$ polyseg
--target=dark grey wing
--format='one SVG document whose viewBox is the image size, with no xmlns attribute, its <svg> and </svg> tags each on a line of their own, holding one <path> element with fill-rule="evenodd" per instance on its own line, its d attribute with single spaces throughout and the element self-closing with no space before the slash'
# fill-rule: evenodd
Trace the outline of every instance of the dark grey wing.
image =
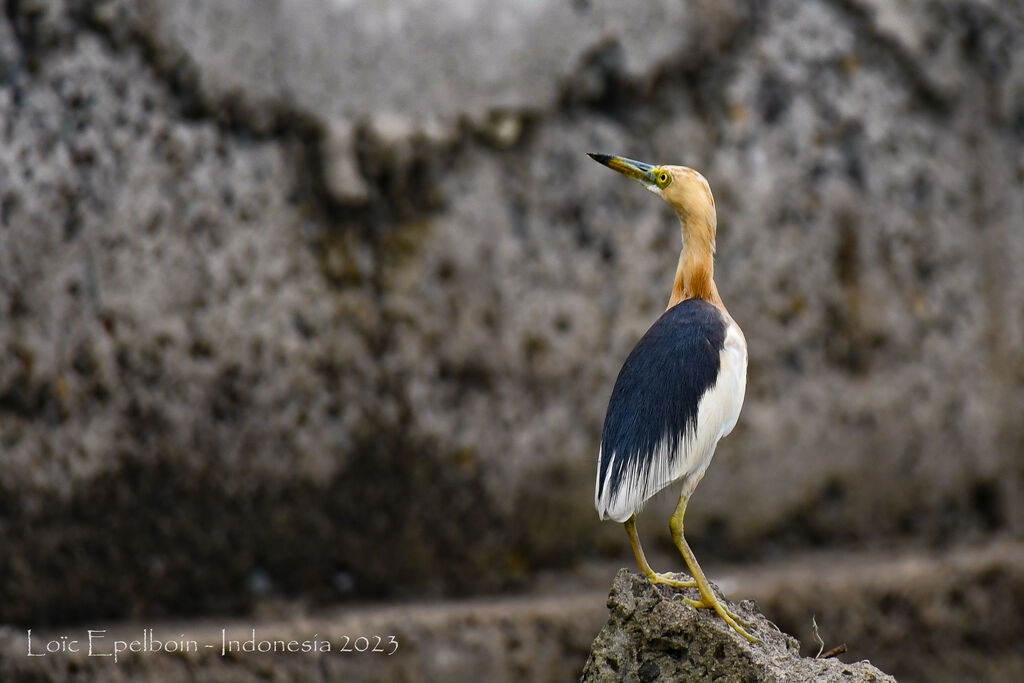
<svg viewBox="0 0 1024 683">
<path fill-rule="evenodd" d="M 643 486 L 653 466 L 671 467 L 672 462 L 657 462 L 659 458 L 674 458 L 679 452 L 680 441 L 696 433 L 699 405 L 704 394 L 715 385 L 719 373 L 728 325 L 725 318 L 714 305 L 699 299 L 690 299 L 680 303 L 665 312 L 633 348 L 618 376 L 610 399 L 603 430 L 596 488 L 595 503 L 603 519 L 623 487 Z"/>
</svg>

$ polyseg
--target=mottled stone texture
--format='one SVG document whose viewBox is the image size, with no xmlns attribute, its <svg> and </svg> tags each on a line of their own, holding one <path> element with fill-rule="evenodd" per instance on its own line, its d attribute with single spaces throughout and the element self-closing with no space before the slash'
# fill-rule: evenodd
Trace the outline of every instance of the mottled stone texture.
<svg viewBox="0 0 1024 683">
<path fill-rule="evenodd" d="M 585 682 L 719 681 L 733 683 L 875 682 L 896 682 L 893 678 L 865 661 L 850 664 L 834 659 L 801 657 L 796 639 L 782 632 L 763 615 L 751 600 L 739 605 L 726 602 L 730 609 L 752 624 L 751 631 L 760 641 L 752 644 L 738 634 L 711 610 L 691 608 L 664 586 L 656 586 L 638 575 L 622 570 L 615 579 L 608 601 L 610 618 L 595 640 L 581 679 Z M 695 589 L 686 589 L 694 600 L 700 596 Z"/>
<path fill-rule="evenodd" d="M 723 297 L 747 335 L 751 356 L 746 408 L 690 506 L 688 529 L 702 557 L 750 557 L 771 547 L 921 541 L 1023 532 L 1024 281 L 1015 274 L 1024 256 L 1024 58 L 1022 10 L 1010 3 L 939 1 L 918 8 L 875 1 L 731 3 L 651 3 L 628 13 L 612 2 L 426 3 L 407 16 L 398 3 L 244 2 L 26 0 L 4 3 L 0 36 L 0 621 L 64 621 L 103 616 L 241 609 L 268 593 L 331 599 L 382 594 L 475 591 L 518 582 L 532 571 L 626 545 L 619 529 L 595 522 L 591 481 L 604 407 L 619 365 L 667 300 L 680 239 L 673 217 L 652 196 L 588 160 L 586 150 L 692 165 L 709 177 L 720 208 L 717 277 Z"/>
</svg>

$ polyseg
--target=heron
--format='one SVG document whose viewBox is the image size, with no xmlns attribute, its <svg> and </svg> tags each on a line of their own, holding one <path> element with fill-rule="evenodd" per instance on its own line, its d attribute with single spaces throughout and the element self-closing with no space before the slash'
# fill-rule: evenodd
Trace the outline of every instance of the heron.
<svg viewBox="0 0 1024 683">
<path fill-rule="evenodd" d="M 668 308 L 635 345 L 619 373 L 609 401 L 601 439 L 594 500 L 600 519 L 624 523 L 639 568 L 653 584 L 699 589 L 700 600 L 684 598 L 694 608 L 711 608 L 745 639 L 758 640 L 747 631 L 752 627 L 719 602 L 684 536 L 684 517 L 689 499 L 708 468 L 719 441 L 734 429 L 743 403 L 746 383 L 747 351 L 745 335 L 724 306 L 713 277 L 717 222 L 715 202 L 708 182 L 699 172 L 684 166 L 654 165 L 618 156 L 589 154 L 594 160 L 634 180 L 665 200 L 675 211 L 681 224 L 682 244 Z M 683 485 L 669 525 L 673 539 L 694 580 L 681 580 L 670 574 L 655 573 L 646 559 L 636 529 L 636 515 L 657 492 L 677 482 Z"/>
</svg>

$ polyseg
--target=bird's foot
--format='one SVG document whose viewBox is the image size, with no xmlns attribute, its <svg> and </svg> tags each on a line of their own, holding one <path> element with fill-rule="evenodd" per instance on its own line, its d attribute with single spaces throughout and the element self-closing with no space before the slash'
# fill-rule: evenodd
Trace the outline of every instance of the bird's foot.
<svg viewBox="0 0 1024 683">
<path fill-rule="evenodd" d="M 757 638 L 744 630 L 752 628 L 752 624 L 742 619 L 726 607 L 713 595 L 704 594 L 702 590 L 702 596 L 700 600 L 694 600 L 687 598 L 682 598 L 686 603 L 698 609 L 705 608 L 713 608 L 720 617 L 742 636 L 751 642 L 760 642 Z"/>
<path fill-rule="evenodd" d="M 743 619 L 723 605 L 719 604 L 721 607 L 731 619 L 744 628 L 749 629 L 753 627 L 753 624 Z M 705 604 L 703 600 L 694 600 L 686 598 L 684 594 L 680 593 L 675 595 L 675 597 L 685 601 L 692 606 L 696 608 L 700 608 L 713 607 L 712 605 Z"/>
<path fill-rule="evenodd" d="M 677 588 L 688 588 L 697 587 L 697 582 L 691 579 L 685 580 L 676 579 L 674 573 L 656 573 L 652 571 L 646 574 L 649 581 L 653 584 L 662 584 Z"/>
</svg>

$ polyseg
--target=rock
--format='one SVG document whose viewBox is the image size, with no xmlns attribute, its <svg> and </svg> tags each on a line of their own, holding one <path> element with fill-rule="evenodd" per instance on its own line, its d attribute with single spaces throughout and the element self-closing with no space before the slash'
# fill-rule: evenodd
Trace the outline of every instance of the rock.
<svg viewBox="0 0 1024 683">
<path fill-rule="evenodd" d="M 644 578 L 623 569 L 617 574 L 608 598 L 609 620 L 595 639 L 581 679 L 588 682 L 635 681 L 720 681 L 751 683 L 758 681 L 785 683 L 831 681 L 847 683 L 854 681 L 879 683 L 896 680 L 865 661 L 848 664 L 834 658 L 822 659 L 801 657 L 796 639 L 782 632 L 761 613 L 753 601 L 747 600 L 739 604 L 726 601 L 729 609 L 752 624 L 751 632 L 760 641 L 749 643 L 710 609 L 693 609 L 676 597 L 680 594 L 664 586 L 655 586 Z M 692 598 L 700 597 L 696 589 L 683 589 Z"/>
</svg>

